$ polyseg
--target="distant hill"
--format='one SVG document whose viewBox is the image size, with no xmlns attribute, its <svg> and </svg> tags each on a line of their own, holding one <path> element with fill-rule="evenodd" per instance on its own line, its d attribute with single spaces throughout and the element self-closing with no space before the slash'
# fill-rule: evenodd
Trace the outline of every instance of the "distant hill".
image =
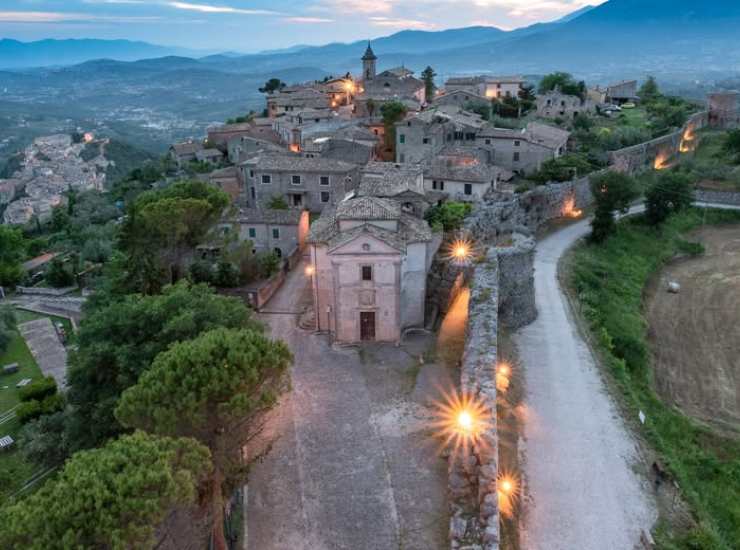
<svg viewBox="0 0 740 550">
<path fill-rule="evenodd" d="M 0 44 L 0 69 L 68 65 L 75 64 L 95 59 L 106 58 L 124 61 L 129 61 L 178 54 L 192 55 L 196 52 L 154 45 L 149 43 L 124 40 L 72 39 L 64 40 L 56 40 L 50 39 L 33 42 L 22 42 L 10 39 L 1 39 Z"/>
</svg>

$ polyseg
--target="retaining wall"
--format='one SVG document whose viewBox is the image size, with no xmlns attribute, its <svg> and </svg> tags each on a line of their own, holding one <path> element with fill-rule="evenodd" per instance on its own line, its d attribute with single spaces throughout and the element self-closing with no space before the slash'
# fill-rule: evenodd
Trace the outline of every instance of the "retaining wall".
<svg viewBox="0 0 740 550">
<path fill-rule="evenodd" d="M 489 417 L 489 425 L 481 435 L 479 444 L 470 453 L 462 452 L 449 456 L 450 545 L 453 550 L 464 548 L 475 548 L 483 550 L 497 550 L 499 543 L 499 519 L 496 483 L 498 472 L 498 452 L 496 426 L 496 398 L 495 367 L 497 363 L 499 261 L 497 249 L 491 249 L 485 260 L 477 265 L 472 278 L 467 334 L 461 368 L 461 391 L 483 405 Z"/>
<path fill-rule="evenodd" d="M 740 192 L 711 190 L 703 189 L 696 189 L 694 193 L 695 199 L 700 202 L 715 203 L 731 205 L 736 206 L 740 206 Z"/>
<path fill-rule="evenodd" d="M 610 155 L 610 164 L 617 170 L 632 174 L 656 167 L 656 159 L 660 158 L 661 166 L 669 166 L 680 155 L 682 143 L 692 150 L 697 146 L 695 132 L 709 124 L 708 112 L 704 111 L 691 116 L 682 128 L 672 133 L 644 143 L 614 151 Z"/>
</svg>

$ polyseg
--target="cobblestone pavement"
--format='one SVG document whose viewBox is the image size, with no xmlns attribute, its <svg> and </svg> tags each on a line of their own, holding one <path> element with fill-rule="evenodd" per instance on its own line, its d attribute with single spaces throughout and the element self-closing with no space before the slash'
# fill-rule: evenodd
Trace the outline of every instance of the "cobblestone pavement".
<svg viewBox="0 0 740 550">
<path fill-rule="evenodd" d="M 324 336 L 296 329 L 296 314 L 264 315 L 274 337 L 288 342 L 295 356 L 291 392 L 281 403 L 267 429 L 280 436 L 266 459 L 252 468 L 248 487 L 247 536 L 249 550 L 379 550 L 403 548 L 407 550 L 433 550 L 446 546 L 447 514 L 446 491 L 446 461 L 440 457 L 427 426 L 429 411 L 425 405 L 445 376 L 445 370 L 431 363 L 420 368 L 418 356 L 429 343 L 429 338 L 419 338 L 400 348 L 379 345 L 362 349 L 333 349 Z M 270 311 L 293 311 L 309 290 L 302 266 L 295 268 L 269 306 Z"/>
<path fill-rule="evenodd" d="M 44 376 L 53 376 L 61 390 L 66 386 L 67 353 L 50 319 L 46 318 L 39 319 L 19 324 L 18 329 L 25 340 L 33 356 L 40 368 Z"/>
</svg>

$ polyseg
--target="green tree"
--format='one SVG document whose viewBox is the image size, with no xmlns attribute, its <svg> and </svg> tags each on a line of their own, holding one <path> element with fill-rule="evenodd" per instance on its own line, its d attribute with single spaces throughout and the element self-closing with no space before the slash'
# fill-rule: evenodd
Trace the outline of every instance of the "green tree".
<svg viewBox="0 0 740 550">
<path fill-rule="evenodd" d="M 557 158 L 548 160 L 543 163 L 539 171 L 529 177 L 533 181 L 541 185 L 551 182 L 563 182 L 571 180 L 577 177 L 581 177 L 590 173 L 594 170 L 594 165 L 582 154 L 575 153 L 570 153 Z"/>
<path fill-rule="evenodd" d="M 725 138 L 722 146 L 724 151 L 728 154 L 733 156 L 733 160 L 736 164 L 740 162 L 740 129 L 735 129 L 728 132 Z"/>
<path fill-rule="evenodd" d="M 87 312 L 77 336 L 78 349 L 70 354 L 68 377 L 69 385 L 67 394 L 73 413 L 67 428 L 67 437 L 73 450 L 95 446 L 104 440 L 119 433 L 121 428 L 112 413 L 123 390 L 135 384 L 157 355 L 174 343 L 194 338 L 203 332 L 220 327 L 261 330 L 261 325 L 252 319 L 251 313 L 240 300 L 219 296 L 206 285 L 192 285 L 183 281 L 165 288 L 163 294 L 153 296 L 131 295 Z"/>
<path fill-rule="evenodd" d="M 395 152 L 396 134 L 395 124 L 403 119 L 407 112 L 407 108 L 403 103 L 396 101 L 392 101 L 383 104 L 380 109 L 384 125 L 385 141 L 386 147 L 390 150 Z"/>
<path fill-rule="evenodd" d="M 639 195 L 635 181 L 631 176 L 619 172 L 609 171 L 603 174 L 593 177 L 591 181 L 591 190 L 593 194 L 596 206 L 595 216 L 591 223 L 592 229 L 590 240 L 595 243 L 601 243 L 616 230 L 615 212 L 626 213 L 630 205 Z"/>
<path fill-rule="evenodd" d="M 647 190 L 645 197 L 646 210 L 645 217 L 650 225 L 660 225 L 673 213 L 686 209 L 693 203 L 693 197 L 691 179 L 688 175 L 675 172 L 664 172 L 659 175 L 656 182 Z"/>
<path fill-rule="evenodd" d="M 59 475 L 45 483 L 39 490 L 15 504 L 6 507 L 0 517 L 0 547 L 11 549 L 46 550 L 77 548 L 105 548 L 109 549 L 152 548 L 157 544 L 157 529 L 175 507 L 194 507 L 197 503 L 199 484 L 210 475 L 211 467 L 208 449 L 191 439 L 161 438 L 138 432 L 110 443 L 102 448 L 78 453 L 68 461 Z"/>
<path fill-rule="evenodd" d="M 648 76 L 647 80 L 643 84 L 638 91 L 638 96 L 643 103 L 650 103 L 660 99 L 662 95 L 659 89 L 656 79 L 652 76 Z"/>
<path fill-rule="evenodd" d="M 65 231 L 69 228 L 70 222 L 70 214 L 68 213 L 68 209 L 63 206 L 57 206 L 52 209 L 52 214 L 50 222 L 51 227 L 52 231 L 56 232 L 60 232 Z"/>
<path fill-rule="evenodd" d="M 15 328 L 16 322 L 14 310 L 10 305 L 0 305 L 0 355 L 6 351 L 9 344 L 15 334 Z"/>
<path fill-rule="evenodd" d="M 45 272 L 45 279 L 53 288 L 62 288 L 71 286 L 74 282 L 74 276 L 70 270 L 65 264 L 64 261 L 57 257 L 52 260 Z"/>
<path fill-rule="evenodd" d="M 259 90 L 261 93 L 268 94 L 272 93 L 285 87 L 287 85 L 278 78 L 270 78 Z"/>
<path fill-rule="evenodd" d="M 202 243 L 229 203 L 229 197 L 222 191 L 199 181 L 183 181 L 161 190 L 142 193 L 130 209 L 129 214 L 122 228 L 119 245 L 128 258 L 127 278 L 131 289 L 149 294 L 159 292 L 163 284 L 176 282 L 184 273 L 183 266 L 184 260 L 190 256 L 198 244 Z"/>
<path fill-rule="evenodd" d="M 429 209 L 424 216 L 427 222 L 435 229 L 441 229 L 445 231 L 453 231 L 460 228 L 465 218 L 472 210 L 472 205 L 469 203 L 449 201 Z"/>
<path fill-rule="evenodd" d="M 25 245 L 23 235 L 20 229 L 11 227 L 6 225 L 0 225 L 0 286 L 13 286 L 19 282 L 23 275 L 21 265 L 21 261 L 24 257 L 25 253 Z"/>
<path fill-rule="evenodd" d="M 427 66 L 421 74 L 425 87 L 425 99 L 427 103 L 431 103 L 434 99 L 436 88 L 435 82 L 434 80 L 437 75 L 434 70 L 431 66 Z"/>
<path fill-rule="evenodd" d="M 211 450 L 214 466 L 211 482 L 211 506 L 215 547 L 220 550 L 226 548 L 223 525 L 225 499 L 245 477 L 247 466 L 244 462 L 242 448 L 249 443 L 254 444 L 261 432 L 265 413 L 274 406 L 280 393 L 285 389 L 285 375 L 293 357 L 284 343 L 271 340 L 261 334 L 246 330 L 217 329 L 203 334 L 194 340 L 177 343 L 156 358 L 149 370 L 143 374 L 138 383 L 124 392 L 116 411 L 116 417 L 127 427 L 142 429 L 163 435 L 193 437 Z"/>
<path fill-rule="evenodd" d="M 542 94 L 558 89 L 564 94 L 578 96 L 583 100 L 585 99 L 587 90 L 585 82 L 582 81 L 578 82 L 568 72 L 555 72 L 545 76 L 541 81 L 539 87 L 539 93 Z"/>
<path fill-rule="evenodd" d="M 268 209 L 277 210 L 288 210 L 289 208 L 288 204 L 285 198 L 281 195 L 276 194 L 271 197 L 267 205 Z"/>
</svg>

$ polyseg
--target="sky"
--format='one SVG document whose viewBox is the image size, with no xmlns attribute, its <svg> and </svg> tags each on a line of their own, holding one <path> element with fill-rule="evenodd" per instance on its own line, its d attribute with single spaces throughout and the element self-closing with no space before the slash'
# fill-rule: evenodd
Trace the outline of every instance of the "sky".
<svg viewBox="0 0 740 550">
<path fill-rule="evenodd" d="M 217 51 L 253 52 L 302 44 L 324 44 L 337 41 L 346 42 L 383 36 L 405 29 L 437 30 L 475 25 L 495 26 L 506 30 L 559 18 L 586 5 L 599 4 L 606 0 L 270 0 L 0 0 L 0 37 L 28 41 L 46 38 L 123 38 L 179 47 Z"/>
</svg>

